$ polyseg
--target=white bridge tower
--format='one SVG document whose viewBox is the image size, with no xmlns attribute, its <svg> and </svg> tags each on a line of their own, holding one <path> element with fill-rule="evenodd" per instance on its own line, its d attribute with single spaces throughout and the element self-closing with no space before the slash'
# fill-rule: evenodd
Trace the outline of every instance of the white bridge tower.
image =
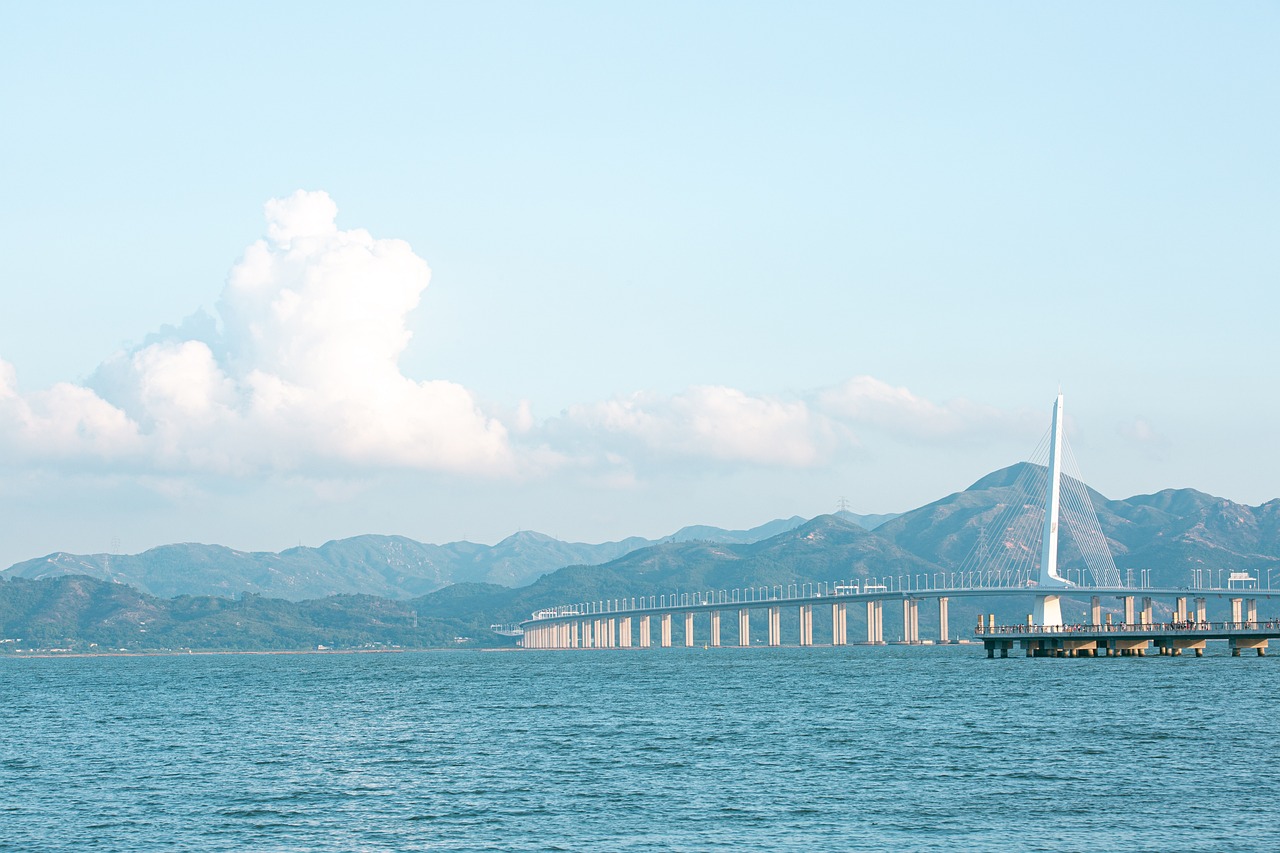
<svg viewBox="0 0 1280 853">
<path fill-rule="evenodd" d="M 1057 589 L 1069 587 L 1070 583 L 1058 573 L 1057 561 L 1058 553 L 1063 425 L 1062 421 L 1063 395 L 1059 394 L 1054 405 L 1049 452 L 1049 471 L 1041 561 L 1037 583 L 1040 589 Z M 1047 593 L 1036 596 L 1032 621 L 1038 625 L 1056 626 L 1063 624 L 1058 594 Z"/>
</svg>

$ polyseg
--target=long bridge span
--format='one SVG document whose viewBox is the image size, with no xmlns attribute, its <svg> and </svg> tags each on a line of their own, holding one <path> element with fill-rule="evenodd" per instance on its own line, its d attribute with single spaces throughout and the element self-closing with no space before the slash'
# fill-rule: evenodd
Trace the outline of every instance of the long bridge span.
<svg viewBox="0 0 1280 853">
<path fill-rule="evenodd" d="M 633 597 L 580 603 L 544 609 L 522 624 L 524 649 L 670 648 L 673 644 L 673 622 L 682 621 L 682 645 L 689 648 L 697 645 L 751 647 L 753 621 L 762 619 L 767 646 L 815 646 L 813 608 L 830 608 L 830 646 L 850 644 L 848 612 L 851 605 L 865 610 L 865 644 L 884 644 L 884 606 L 901 603 L 901 643 L 922 644 L 919 626 L 919 605 L 936 606 L 938 630 L 933 642 L 950 643 L 949 605 L 952 598 L 1031 599 L 1044 592 L 1035 586 L 930 585 L 891 589 L 888 584 L 850 581 Z M 1089 600 L 1088 619 L 1077 624 L 1045 626 L 1029 619 L 1026 624 L 997 626 L 993 617 L 981 617 L 975 635 L 989 650 L 1006 656 L 1015 643 L 1040 642 L 1044 648 L 1083 651 L 1086 630 L 1124 640 L 1133 650 L 1140 635 L 1153 642 L 1168 625 L 1191 626 L 1197 639 L 1231 639 L 1222 624 L 1236 625 L 1240 631 L 1280 636 L 1280 621 L 1258 619 L 1257 601 L 1280 598 L 1280 590 L 1258 589 L 1253 578 L 1234 587 L 1167 588 L 1145 587 L 1074 587 L 1064 596 Z M 794 609 L 799 627 L 794 643 L 784 643 L 781 626 L 783 609 Z M 1208 600 L 1230 602 L 1231 618 L 1215 624 L 1208 619 Z M 1119 620 L 1103 612 L 1103 599 L 1119 599 Z M 1156 620 L 1155 601 L 1171 601 L 1169 619 Z M 736 631 L 723 629 L 724 613 L 736 618 Z"/>
<path fill-rule="evenodd" d="M 982 641 L 989 655 L 1006 657 L 1016 643 L 1030 656 L 1142 654 L 1154 643 L 1171 655 L 1190 648 L 1202 655 L 1206 640 L 1227 640 L 1234 655 L 1244 648 L 1265 652 L 1268 639 L 1280 638 L 1280 620 L 1258 621 L 1257 601 L 1272 599 L 1272 591 L 1246 572 L 1230 572 L 1225 588 L 1209 569 L 1192 570 L 1189 588 L 1151 588 L 1143 569 L 1138 587 L 1122 582 L 1086 487 L 1079 476 L 1062 475 L 1064 454 L 1071 455 L 1063 434 L 1063 397 L 1059 393 L 1053 409 L 1051 429 L 1041 444 L 1048 458 L 1027 491 L 1043 490 L 1043 517 L 1028 529 L 1023 508 L 1013 501 L 992 524 L 1002 536 L 1010 532 L 1017 541 L 994 559 L 977 545 L 959 571 L 919 575 L 631 597 L 558 606 L 539 611 L 523 624 L 523 647 L 533 649 L 651 648 L 656 621 L 658 647 L 671 647 L 673 619 L 683 619 L 683 644 L 690 648 L 697 643 L 696 619 L 705 618 L 702 634 L 708 647 L 722 646 L 722 615 L 737 616 L 736 646 L 750 647 L 752 613 L 764 615 L 768 646 L 782 646 L 782 608 L 796 608 L 799 646 L 814 646 L 814 607 L 830 607 L 831 646 L 848 645 L 848 607 L 865 607 L 866 643 L 884 644 L 884 604 L 901 602 L 901 642 L 921 643 L 918 604 L 931 601 L 938 609 L 938 642 L 949 642 L 949 602 L 956 597 L 1028 597 L 1033 605 L 1025 624 L 997 625 L 993 615 L 980 617 L 974 636 Z M 1060 525 L 1071 535 L 1086 568 L 1059 570 L 1058 557 Z M 1062 602 L 1090 598 L 1087 619 L 1071 625 L 1063 621 Z M 1230 618 L 1214 623 L 1207 616 L 1208 599 L 1230 599 Z M 1172 599 L 1168 620 L 1155 620 L 1154 599 Z M 1103 614 L 1102 600 L 1109 596 L 1123 600 L 1122 612 Z M 1038 549 L 1029 541 L 1039 525 Z M 1009 564 L 1010 553 L 1022 562 Z"/>
</svg>

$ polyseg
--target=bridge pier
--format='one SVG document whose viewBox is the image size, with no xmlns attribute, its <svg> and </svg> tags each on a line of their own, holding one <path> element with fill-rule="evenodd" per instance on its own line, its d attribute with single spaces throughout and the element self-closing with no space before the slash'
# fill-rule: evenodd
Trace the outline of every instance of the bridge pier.
<svg viewBox="0 0 1280 853">
<path fill-rule="evenodd" d="M 1135 599 L 1133 595 L 1122 596 L 1124 603 L 1124 624 L 1132 625 L 1135 621 Z"/>
<path fill-rule="evenodd" d="M 619 645 L 624 648 L 630 648 L 632 645 L 632 618 L 628 616 L 621 619 L 619 623 L 620 632 Z"/>
<path fill-rule="evenodd" d="M 945 644 L 949 642 L 949 632 L 948 617 L 949 601 L 948 597 L 939 597 L 938 601 L 939 615 L 939 642 Z"/>
<path fill-rule="evenodd" d="M 1206 599 L 1202 597 L 1195 598 L 1196 618 L 1196 623 L 1204 623 L 1208 621 L 1207 616 Z"/>
<path fill-rule="evenodd" d="M 799 637 L 799 642 L 801 646 L 812 646 L 813 642 L 812 631 L 812 605 L 800 605 L 799 612 L 799 620 L 800 624 Z"/>
<path fill-rule="evenodd" d="M 1144 596 L 1142 601 L 1141 624 L 1146 625 L 1153 624 L 1153 610 L 1152 599 L 1148 596 Z"/>
<path fill-rule="evenodd" d="M 684 643 L 685 647 L 694 647 L 694 613 L 691 611 L 685 614 L 684 625 Z"/>
<path fill-rule="evenodd" d="M 647 649 L 651 647 L 651 616 L 647 614 L 640 616 L 640 647 Z"/>
<path fill-rule="evenodd" d="M 1091 596 L 1090 607 L 1090 615 L 1091 625 L 1097 626 L 1102 623 L 1101 610 L 1101 601 L 1098 595 Z"/>
<path fill-rule="evenodd" d="M 1246 621 L 1252 625 L 1257 622 L 1257 604 L 1256 599 L 1248 599 L 1246 602 Z"/>
<path fill-rule="evenodd" d="M 710 646 L 718 648 L 721 644 L 721 637 L 720 633 L 721 621 L 721 614 L 719 610 L 710 612 Z"/>
<path fill-rule="evenodd" d="M 672 615 L 669 613 L 663 613 L 660 620 L 661 632 L 660 640 L 662 649 L 671 647 L 671 629 Z"/>
<path fill-rule="evenodd" d="M 768 645 L 772 647 L 780 646 L 781 642 L 780 629 L 780 607 L 774 606 L 767 609 Z"/>
<path fill-rule="evenodd" d="M 876 599 L 867 602 L 867 644 L 883 644 L 883 601 Z"/>
<path fill-rule="evenodd" d="M 750 647 L 750 640 L 749 609 L 744 607 L 739 610 L 739 647 Z"/>
<path fill-rule="evenodd" d="M 1232 616 L 1231 621 L 1236 624 L 1243 622 L 1242 613 L 1242 598 L 1230 598 Z"/>
<path fill-rule="evenodd" d="M 1180 596 L 1175 599 L 1175 610 L 1173 618 L 1174 621 L 1180 623 L 1188 621 L 1187 600 L 1187 596 Z"/>
<path fill-rule="evenodd" d="M 832 646 L 838 646 L 847 645 L 847 607 L 845 603 L 832 604 Z"/>
</svg>

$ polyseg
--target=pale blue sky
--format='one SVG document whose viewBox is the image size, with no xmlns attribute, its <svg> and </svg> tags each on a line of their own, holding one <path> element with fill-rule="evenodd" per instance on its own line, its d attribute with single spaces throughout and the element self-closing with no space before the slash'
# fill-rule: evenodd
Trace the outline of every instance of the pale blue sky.
<svg viewBox="0 0 1280 853">
<path fill-rule="evenodd" d="M 1251 3 L 374 4 L 361 11 L 329 4 L 29 4 L 0 12 L 0 159 L 0 354 L 18 383 L 1 412 L 0 565 L 57 549 L 135 551 L 168 541 L 197 540 L 270 549 L 369 531 L 492 541 L 522 527 L 584 540 L 667 533 L 688 522 L 748 527 L 774 517 L 830 511 L 842 495 L 860 512 L 900 511 L 956 490 L 1033 449 L 1061 383 L 1085 479 L 1111 497 L 1186 485 L 1254 504 L 1280 495 L 1280 455 L 1274 452 L 1280 148 L 1280 5 Z M 219 433 L 255 461 L 238 468 L 195 458 L 208 441 L 190 420 L 157 439 L 158 412 L 137 401 L 156 375 L 108 388 L 98 367 L 201 308 L 217 318 L 231 269 L 265 230 L 263 203 L 302 190 L 326 192 L 338 207 L 337 228 L 406 241 L 433 273 L 407 323 L 415 336 L 397 363 L 405 378 L 454 382 L 511 441 L 503 462 L 465 463 L 452 451 L 415 456 L 412 436 L 377 458 L 322 439 L 296 460 L 258 439 L 264 422 L 245 416 Z M 58 383 L 88 384 L 138 430 L 133 442 L 87 449 L 48 427 L 68 411 L 39 396 Z M 243 414 L 249 357 L 221 361 Z M 405 421 L 432 429 L 432 398 Z M 785 432 L 753 442 L 757 415 Z M 722 440 L 725 423 L 744 424 L 749 435 Z"/>
</svg>

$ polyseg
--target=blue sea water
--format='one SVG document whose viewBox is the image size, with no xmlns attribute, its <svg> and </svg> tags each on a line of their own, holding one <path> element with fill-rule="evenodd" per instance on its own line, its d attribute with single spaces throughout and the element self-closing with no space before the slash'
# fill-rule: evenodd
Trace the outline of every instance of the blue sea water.
<svg viewBox="0 0 1280 853">
<path fill-rule="evenodd" d="M 665 650 L 0 659 L 0 849 L 25 851 L 778 850 L 1273 850 L 1280 846 L 1280 744 L 1275 733 L 1280 664 L 1275 658 L 1162 658 L 991 660 L 972 647 Z"/>
</svg>

